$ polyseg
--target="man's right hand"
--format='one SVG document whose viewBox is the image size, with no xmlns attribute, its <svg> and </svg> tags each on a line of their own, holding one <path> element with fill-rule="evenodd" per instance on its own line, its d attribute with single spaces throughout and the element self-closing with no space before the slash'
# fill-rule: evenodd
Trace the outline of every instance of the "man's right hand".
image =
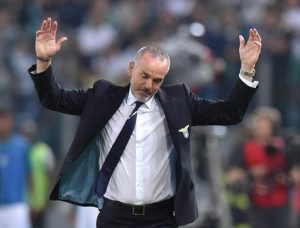
<svg viewBox="0 0 300 228">
<path fill-rule="evenodd" d="M 48 19 L 43 21 L 41 27 L 41 29 L 36 32 L 35 48 L 37 60 L 37 73 L 39 73 L 45 70 L 49 67 L 51 63 L 51 59 L 56 53 L 56 52 L 60 50 L 62 43 L 66 41 L 68 37 L 61 37 L 57 42 L 56 39 L 57 25 L 57 21 L 53 21 L 51 20 L 53 19 L 49 18 Z"/>
</svg>

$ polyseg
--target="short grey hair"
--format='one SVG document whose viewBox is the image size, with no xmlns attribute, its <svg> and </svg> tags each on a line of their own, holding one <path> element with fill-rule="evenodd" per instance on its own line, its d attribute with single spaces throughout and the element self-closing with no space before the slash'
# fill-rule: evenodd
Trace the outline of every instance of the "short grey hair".
<svg viewBox="0 0 300 228">
<path fill-rule="evenodd" d="M 162 61 L 167 60 L 169 66 L 170 68 L 170 58 L 166 51 L 165 51 L 159 47 L 155 46 L 145 46 L 141 48 L 140 48 L 136 54 L 134 61 L 137 62 L 139 61 L 142 56 L 146 53 L 150 53 L 152 57 L 157 58 L 159 58 L 161 62 Z"/>
</svg>

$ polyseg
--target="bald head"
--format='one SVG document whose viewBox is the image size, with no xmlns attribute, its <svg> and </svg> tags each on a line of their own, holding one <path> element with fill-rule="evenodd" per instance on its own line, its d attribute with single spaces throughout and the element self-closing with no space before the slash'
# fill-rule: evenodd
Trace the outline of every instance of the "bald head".
<svg viewBox="0 0 300 228">
<path fill-rule="evenodd" d="M 168 66 L 168 71 L 170 67 L 170 58 L 168 54 L 162 49 L 156 46 L 145 46 L 141 48 L 140 48 L 137 53 L 134 60 L 135 63 L 138 64 L 142 56 L 147 53 L 148 54 L 153 58 L 157 59 L 162 62 L 166 61 Z"/>
</svg>

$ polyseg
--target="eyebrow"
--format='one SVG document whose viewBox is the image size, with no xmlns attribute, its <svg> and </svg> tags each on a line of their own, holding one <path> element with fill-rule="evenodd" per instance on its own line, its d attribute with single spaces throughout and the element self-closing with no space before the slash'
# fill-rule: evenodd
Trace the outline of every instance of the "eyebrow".
<svg viewBox="0 0 300 228">
<path fill-rule="evenodd" d="M 151 77 L 151 75 L 144 71 L 142 71 L 140 72 L 148 77 Z M 153 80 L 161 82 L 163 81 L 163 78 L 154 78 Z"/>
<path fill-rule="evenodd" d="M 146 71 L 141 71 L 142 74 L 146 74 L 145 75 L 150 77 L 151 75 L 145 72 Z"/>
</svg>

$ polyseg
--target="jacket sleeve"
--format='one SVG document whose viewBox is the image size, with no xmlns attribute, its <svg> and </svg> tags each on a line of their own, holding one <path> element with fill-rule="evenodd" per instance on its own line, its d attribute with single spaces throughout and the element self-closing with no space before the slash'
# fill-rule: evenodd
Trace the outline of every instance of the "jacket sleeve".
<svg viewBox="0 0 300 228">
<path fill-rule="evenodd" d="M 195 94 L 185 85 L 185 90 L 189 101 L 189 105 L 192 122 L 193 126 L 206 125 L 230 125 L 239 123 L 242 119 L 245 114 L 249 104 L 251 100 L 257 89 L 248 86 L 240 80 L 238 80 L 230 95 L 226 100 L 222 100 L 214 101 L 200 98 Z"/>
<path fill-rule="evenodd" d="M 69 90 L 62 87 L 57 83 L 53 74 L 51 66 L 45 71 L 41 73 L 37 74 L 32 73 L 36 70 L 36 65 L 32 65 L 28 70 L 29 73 L 32 79 L 40 101 L 43 106 L 51 110 L 73 115 L 81 115 L 88 95 L 90 93 L 92 93 L 93 89 L 89 89 L 85 91 L 81 89 L 77 89 Z"/>
</svg>

